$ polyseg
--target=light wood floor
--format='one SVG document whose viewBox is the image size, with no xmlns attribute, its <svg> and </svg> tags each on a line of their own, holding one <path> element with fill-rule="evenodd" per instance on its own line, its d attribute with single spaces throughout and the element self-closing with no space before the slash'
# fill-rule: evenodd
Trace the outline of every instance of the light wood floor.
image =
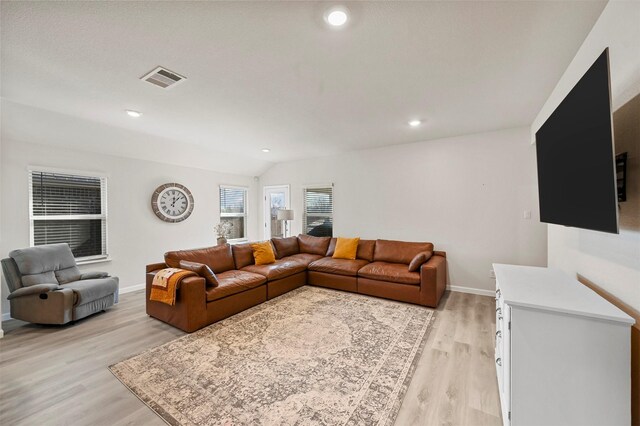
<svg viewBox="0 0 640 426">
<path fill-rule="evenodd" d="M 69 326 L 36 326 L 13 320 L 3 323 L 5 337 L 0 340 L 0 425 L 164 425 L 162 421 L 130 392 L 108 371 L 107 366 L 133 355 L 181 336 L 183 332 L 145 315 L 143 291 L 121 295 L 119 304 L 105 313 L 98 314 Z M 438 310 L 434 324 L 396 421 L 396 425 L 497 425 L 501 423 L 497 385 L 493 358 L 494 298 L 452 292 L 446 294 Z"/>
</svg>

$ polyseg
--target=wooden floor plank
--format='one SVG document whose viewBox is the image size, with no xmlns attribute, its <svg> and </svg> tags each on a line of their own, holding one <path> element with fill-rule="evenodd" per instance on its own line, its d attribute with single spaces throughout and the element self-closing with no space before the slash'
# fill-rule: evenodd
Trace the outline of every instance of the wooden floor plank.
<svg viewBox="0 0 640 426">
<path fill-rule="evenodd" d="M 126 358 L 184 335 L 181 331 L 147 316 L 144 307 L 144 291 L 122 294 L 119 304 L 108 311 L 67 326 L 37 326 L 14 320 L 4 322 L 5 337 L 0 340 L 0 425 L 164 425 L 163 421 L 131 393 L 108 371 L 107 367 Z M 494 298 L 447 291 L 440 306 L 396 421 L 396 425 L 497 425 L 501 423 L 497 386 L 493 361 Z"/>
</svg>

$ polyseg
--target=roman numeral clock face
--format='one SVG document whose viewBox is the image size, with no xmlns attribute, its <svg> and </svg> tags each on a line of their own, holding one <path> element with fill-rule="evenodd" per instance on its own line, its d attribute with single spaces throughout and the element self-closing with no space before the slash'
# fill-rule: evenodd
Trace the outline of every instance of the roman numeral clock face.
<svg viewBox="0 0 640 426">
<path fill-rule="evenodd" d="M 192 212 L 194 205 L 193 197 L 190 191 L 182 185 L 175 183 L 167 183 L 157 188 L 152 195 L 151 205 L 154 212 L 161 220 L 168 222 L 179 222 L 185 220 Z"/>
</svg>

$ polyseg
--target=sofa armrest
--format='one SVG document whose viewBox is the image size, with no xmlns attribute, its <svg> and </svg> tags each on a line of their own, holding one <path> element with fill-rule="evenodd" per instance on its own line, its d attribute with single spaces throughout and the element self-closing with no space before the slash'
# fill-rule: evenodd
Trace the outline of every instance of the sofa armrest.
<svg viewBox="0 0 640 426">
<path fill-rule="evenodd" d="M 192 332 L 207 325 L 207 316 L 206 283 L 204 278 L 197 276 L 191 276 L 184 279 L 180 282 L 176 290 L 176 301 L 174 306 L 150 300 L 151 288 L 155 272 L 150 272 L 146 274 L 146 310 L 148 315 L 170 324 L 187 332 Z"/>
<path fill-rule="evenodd" d="M 53 291 L 63 289 L 57 284 L 39 284 L 31 286 L 22 287 L 14 291 L 8 295 L 7 300 L 37 294 L 45 293 Z"/>
<path fill-rule="evenodd" d="M 440 299 L 445 291 L 447 278 L 446 257 L 435 253 L 427 262 L 422 265 L 420 270 L 421 280 L 421 287 L 420 296 L 421 304 L 426 306 L 437 307 Z"/>
<path fill-rule="evenodd" d="M 92 279 L 96 279 L 105 278 L 109 276 L 110 275 L 106 272 L 102 272 L 92 271 L 94 272 L 89 272 L 81 274 L 80 280 Z"/>
<path fill-rule="evenodd" d="M 155 263 L 147 265 L 146 266 L 146 273 L 150 273 L 151 272 L 156 271 L 167 268 L 167 265 L 163 262 L 159 262 L 161 263 Z"/>
</svg>

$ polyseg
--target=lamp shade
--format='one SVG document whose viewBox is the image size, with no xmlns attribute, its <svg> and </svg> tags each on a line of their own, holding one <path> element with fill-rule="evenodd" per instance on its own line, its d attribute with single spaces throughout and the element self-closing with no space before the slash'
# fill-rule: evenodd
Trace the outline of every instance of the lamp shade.
<svg viewBox="0 0 640 426">
<path fill-rule="evenodd" d="M 279 209 L 277 212 L 277 220 L 293 220 L 294 218 L 294 211 L 289 209 Z"/>
</svg>

